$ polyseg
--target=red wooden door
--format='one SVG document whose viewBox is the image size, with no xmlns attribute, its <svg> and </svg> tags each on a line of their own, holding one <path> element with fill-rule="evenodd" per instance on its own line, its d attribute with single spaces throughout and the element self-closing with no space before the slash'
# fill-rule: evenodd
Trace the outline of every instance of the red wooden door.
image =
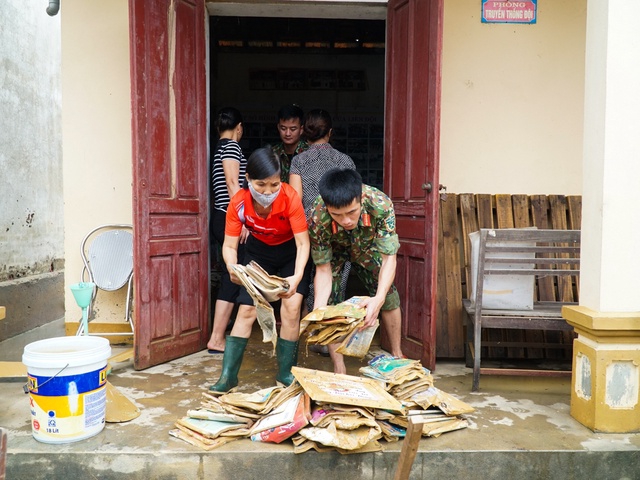
<svg viewBox="0 0 640 480">
<path fill-rule="evenodd" d="M 385 190 L 394 202 L 398 232 L 401 244 L 398 259 L 396 283 L 401 295 L 403 319 L 402 332 L 402 348 L 406 356 L 418 359 L 429 368 L 435 368 L 435 351 L 436 327 L 435 316 L 438 209 L 438 181 L 442 22 L 443 0 L 390 0 L 388 4 L 386 56 L 385 155 Z"/>
<path fill-rule="evenodd" d="M 200 350 L 207 344 L 209 318 L 209 274 L 207 213 L 208 205 L 206 87 L 205 13 L 204 0 L 158 0 L 153 2 L 129 0 L 131 49 L 134 221 L 134 261 L 135 369 L 143 369 Z"/>
</svg>

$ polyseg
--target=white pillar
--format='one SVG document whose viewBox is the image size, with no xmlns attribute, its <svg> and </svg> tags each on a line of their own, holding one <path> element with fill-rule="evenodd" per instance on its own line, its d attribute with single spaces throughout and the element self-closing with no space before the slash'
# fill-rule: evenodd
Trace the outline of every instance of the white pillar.
<svg viewBox="0 0 640 480">
<path fill-rule="evenodd" d="M 640 220 L 640 78 L 640 32 L 636 18 L 638 4 L 636 0 L 588 0 L 585 75 L 585 103 L 583 195 L 580 294 L 580 306 L 566 308 L 563 315 L 578 335 L 574 342 L 571 405 L 571 415 L 592 430 L 607 432 L 640 432 Z"/>
<path fill-rule="evenodd" d="M 587 10 L 585 81 L 584 167 L 583 172 L 583 206 L 580 304 L 597 311 L 612 312 L 640 312 L 640 29 L 638 25 L 639 3 L 635 0 L 589 0 Z"/>
</svg>

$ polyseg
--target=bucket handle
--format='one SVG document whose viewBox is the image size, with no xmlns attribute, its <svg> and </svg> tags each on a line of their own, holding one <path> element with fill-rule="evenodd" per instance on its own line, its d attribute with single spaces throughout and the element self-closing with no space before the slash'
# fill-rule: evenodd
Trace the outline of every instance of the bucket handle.
<svg viewBox="0 0 640 480">
<path fill-rule="evenodd" d="M 45 382 L 38 386 L 38 388 L 45 385 L 47 383 L 55 378 L 67 368 L 71 364 L 67 364 L 60 370 L 54 375 L 45 381 Z M 27 381 L 23 386 L 23 390 L 25 394 L 27 394 L 31 391 Z"/>
</svg>

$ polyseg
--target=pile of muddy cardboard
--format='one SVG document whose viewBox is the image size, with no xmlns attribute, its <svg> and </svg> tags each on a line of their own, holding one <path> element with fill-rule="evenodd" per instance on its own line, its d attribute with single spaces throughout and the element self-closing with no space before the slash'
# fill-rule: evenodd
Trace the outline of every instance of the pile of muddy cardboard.
<svg viewBox="0 0 640 480">
<path fill-rule="evenodd" d="M 295 382 L 287 388 L 276 386 L 262 389 L 252 393 L 231 392 L 220 396 L 204 393 L 200 408 L 188 411 L 186 416 L 177 421 L 174 429 L 168 433 L 173 436 L 205 449 L 209 450 L 240 438 L 248 437 L 256 441 L 265 441 L 279 443 L 292 435 L 301 428 L 307 425 L 311 414 L 310 400 L 298 383 Z"/>
<path fill-rule="evenodd" d="M 359 453 L 382 450 L 381 440 L 393 442 L 405 436 L 409 417 L 413 415 L 423 415 L 423 436 L 436 437 L 443 433 L 465 428 L 468 424 L 464 414 L 474 411 L 472 407 L 435 387 L 430 372 L 417 361 L 381 355 L 371 360 L 361 371 L 363 376 L 353 376 L 295 367 L 291 370 L 297 380 L 289 387 L 274 386 L 251 393 L 232 392 L 218 396 L 206 393 L 199 409 L 188 411 L 186 416 L 179 420 L 170 434 L 208 451 L 238 438 L 249 438 L 255 441 L 279 443 L 291 438 L 295 454 L 312 449 L 321 452 L 335 450 L 342 453 Z"/>
</svg>

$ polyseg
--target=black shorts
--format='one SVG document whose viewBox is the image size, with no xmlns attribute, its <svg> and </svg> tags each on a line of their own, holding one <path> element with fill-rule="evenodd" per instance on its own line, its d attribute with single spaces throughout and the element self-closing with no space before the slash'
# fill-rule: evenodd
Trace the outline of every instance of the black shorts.
<svg viewBox="0 0 640 480">
<path fill-rule="evenodd" d="M 297 250 L 295 239 L 274 246 L 266 244 L 250 236 L 246 244 L 244 263 L 246 265 L 252 260 L 257 263 L 270 274 L 282 277 L 287 277 L 295 274 L 295 265 Z M 304 296 L 308 294 L 310 279 L 311 262 L 307 262 L 303 276 L 298 286 L 296 291 Z M 254 305 L 253 300 L 244 287 L 240 287 L 240 292 L 236 303 L 248 305 Z"/>
</svg>

